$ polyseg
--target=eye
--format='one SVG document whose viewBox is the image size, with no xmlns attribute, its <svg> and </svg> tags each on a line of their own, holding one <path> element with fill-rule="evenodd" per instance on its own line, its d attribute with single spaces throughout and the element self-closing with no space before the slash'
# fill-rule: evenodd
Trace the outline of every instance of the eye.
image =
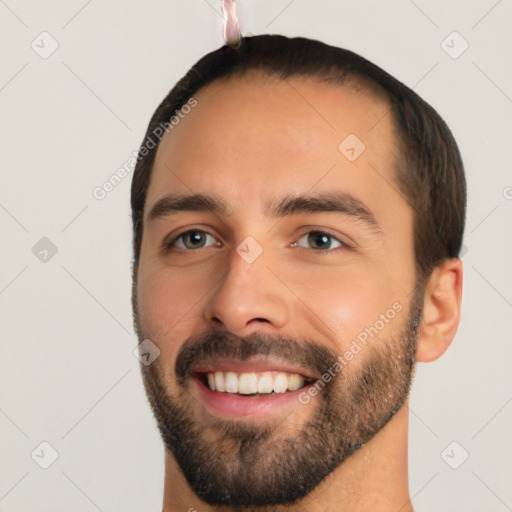
<svg viewBox="0 0 512 512">
<path fill-rule="evenodd" d="M 175 249 L 187 251 L 204 248 L 210 246 L 219 246 L 220 244 L 213 235 L 203 230 L 196 229 L 186 231 L 168 240 L 164 240 L 162 245 L 165 250 L 170 250 Z M 319 252 L 329 253 L 339 248 L 349 248 L 349 246 L 332 235 L 328 233 L 320 231 L 311 231 L 301 236 L 295 243 L 291 244 L 294 247 L 312 248 Z"/>
<path fill-rule="evenodd" d="M 312 231 L 300 237 L 292 246 L 297 246 L 301 247 L 312 248 L 324 252 L 329 252 L 336 249 L 340 247 L 349 247 L 332 235 L 321 231 Z M 305 240 L 305 246 L 301 241 Z"/>
<path fill-rule="evenodd" d="M 184 232 L 170 240 L 164 240 L 163 245 L 164 249 L 172 249 L 174 248 L 184 250 L 200 249 L 208 246 L 207 243 L 209 239 L 215 243 L 209 245 L 217 245 L 218 243 L 212 235 L 202 230 L 190 230 L 185 232 Z"/>
</svg>

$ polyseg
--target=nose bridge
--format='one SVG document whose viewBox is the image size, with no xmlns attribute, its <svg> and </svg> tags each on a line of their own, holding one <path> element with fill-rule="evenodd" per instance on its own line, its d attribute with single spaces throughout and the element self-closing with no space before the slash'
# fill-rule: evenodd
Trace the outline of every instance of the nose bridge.
<svg viewBox="0 0 512 512">
<path fill-rule="evenodd" d="M 276 283 L 276 279 L 267 267 L 268 259 L 267 251 L 252 237 L 247 237 L 237 246 L 233 250 L 229 258 L 229 266 L 227 274 L 211 295 L 206 313 L 208 321 L 219 321 L 223 324 L 232 332 L 241 336 L 246 335 L 257 325 L 267 324 L 276 328 L 282 327 L 287 322 L 288 310 L 284 290 Z"/>
</svg>

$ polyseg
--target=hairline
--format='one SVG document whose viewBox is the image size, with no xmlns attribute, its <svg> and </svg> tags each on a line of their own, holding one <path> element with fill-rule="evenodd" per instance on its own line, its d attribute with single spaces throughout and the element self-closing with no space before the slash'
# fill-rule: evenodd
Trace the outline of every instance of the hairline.
<svg viewBox="0 0 512 512">
<path fill-rule="evenodd" d="M 382 86 L 368 77 L 350 72 L 343 73 L 341 77 L 334 72 L 330 74 L 324 72 L 316 75 L 302 72 L 291 73 L 284 77 L 274 70 L 258 67 L 259 68 L 238 69 L 229 74 L 218 77 L 193 91 L 193 96 L 197 97 L 200 92 L 205 91 L 212 86 L 225 86 L 234 80 L 249 80 L 254 77 L 266 81 L 270 79 L 280 82 L 286 82 L 287 78 L 304 80 L 311 83 L 323 84 L 327 83 L 340 88 L 346 88 L 356 93 L 360 93 L 371 99 L 384 102 L 391 111 L 391 120 L 389 124 L 391 132 L 391 145 L 389 152 L 391 159 L 390 168 L 394 171 L 391 178 L 412 210 L 414 227 L 415 226 L 417 213 L 411 205 L 407 193 L 402 189 L 400 178 L 405 172 L 407 158 L 404 153 L 406 144 L 394 112 L 390 95 Z M 148 193 L 159 149 L 163 140 L 171 136 L 172 131 L 164 135 L 155 148 L 153 161 L 150 166 L 143 206 L 140 217 L 142 224 L 142 230 L 140 238 L 141 246 L 144 229 L 144 219 L 146 212 Z M 181 108 L 187 102 L 186 98 L 177 108 Z M 416 233 L 413 230 L 413 241 Z M 384 116 L 378 123 L 388 116 Z M 164 119 L 156 119 L 161 122 Z M 139 257 L 141 248 L 139 246 Z"/>
<path fill-rule="evenodd" d="M 411 140 L 400 117 L 398 104 L 403 98 L 399 88 L 405 86 L 390 75 L 388 76 L 397 83 L 391 81 L 388 88 L 388 78 L 375 78 L 356 67 L 351 69 L 343 68 L 334 65 L 329 68 L 314 68 L 283 71 L 269 67 L 265 64 L 257 64 L 246 67 L 231 68 L 228 73 L 219 75 L 192 89 L 187 97 L 182 96 L 180 100 L 174 105 L 177 112 L 192 97 L 211 86 L 216 86 L 228 83 L 233 80 L 257 76 L 265 80 L 274 80 L 300 79 L 313 83 L 329 83 L 341 88 L 345 87 L 355 92 L 362 93 L 375 100 L 385 102 L 389 107 L 389 111 L 392 146 L 390 148 L 391 168 L 394 172 L 391 177 L 399 192 L 413 210 L 413 226 L 414 262 L 416 270 L 417 278 L 424 282 L 435 265 L 428 269 L 423 269 L 421 257 L 417 252 L 418 232 L 422 219 L 414 205 L 418 198 L 409 182 L 409 177 L 416 178 L 415 173 L 410 170 L 410 150 L 416 143 Z M 143 221 L 147 203 L 147 194 L 153 173 L 153 169 L 161 141 L 159 141 L 152 156 L 148 155 L 149 165 L 147 182 L 143 203 L 138 221 L 140 233 L 138 235 L 139 242 L 137 250 L 136 267 L 138 268 L 142 243 L 144 227 Z M 152 120 L 156 123 L 166 121 L 161 115 Z M 419 199 L 427 200 L 427 197 L 420 196 Z M 421 97 L 416 98 L 425 105 Z"/>
</svg>

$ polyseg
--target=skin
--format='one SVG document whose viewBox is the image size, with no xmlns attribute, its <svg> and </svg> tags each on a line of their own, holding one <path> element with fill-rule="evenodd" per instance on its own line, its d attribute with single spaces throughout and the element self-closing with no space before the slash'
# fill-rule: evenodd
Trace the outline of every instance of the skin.
<svg viewBox="0 0 512 512">
<path fill-rule="evenodd" d="M 174 367 L 181 345 L 190 337 L 220 325 L 240 338 L 258 332 L 310 338 L 341 355 L 364 328 L 371 325 L 397 301 L 404 307 L 383 331 L 382 336 L 397 333 L 406 321 L 415 283 L 413 235 L 413 211 L 399 192 L 394 177 L 394 134 L 386 102 L 367 92 L 302 78 L 279 80 L 254 75 L 211 84 L 194 96 L 199 104 L 164 138 L 159 146 L 146 199 L 143 237 L 136 286 L 140 331 L 162 351 L 158 360 L 169 393 L 179 394 Z M 382 429 L 344 462 L 298 504 L 281 510 L 412 512 L 408 486 L 408 401 Z M 462 262 L 457 258 L 446 260 L 434 270 L 425 287 L 416 361 L 436 360 L 449 346 L 459 325 L 462 288 Z M 372 233 L 363 222 L 338 212 L 305 213 L 277 219 L 264 216 L 266 201 L 292 193 L 318 193 L 344 191 L 363 201 L 381 226 L 381 236 Z M 154 203 L 169 193 L 215 193 L 227 203 L 232 214 L 228 217 L 205 212 L 185 212 L 148 222 L 148 213 Z M 166 450 L 163 512 L 219 510 L 200 500 L 189 487 L 172 454 Z M 160 244 L 171 233 L 180 234 L 189 229 L 201 229 L 211 234 L 208 248 L 164 252 Z M 314 230 L 322 231 L 351 246 L 326 255 L 307 245 L 305 234 Z M 315 399 L 306 406 L 298 404 L 282 419 L 290 430 L 301 427 L 313 414 Z M 353 163 L 337 149 L 348 134 L 356 134 L 367 148 Z M 264 250 L 252 264 L 243 260 L 235 249 L 250 235 Z M 371 352 L 364 350 L 346 366 L 347 375 L 356 376 Z M 193 412 L 198 421 L 209 422 L 197 401 L 193 401 Z M 303 246 L 291 246 L 300 239 Z M 379 343 L 380 335 L 370 342 Z"/>
</svg>

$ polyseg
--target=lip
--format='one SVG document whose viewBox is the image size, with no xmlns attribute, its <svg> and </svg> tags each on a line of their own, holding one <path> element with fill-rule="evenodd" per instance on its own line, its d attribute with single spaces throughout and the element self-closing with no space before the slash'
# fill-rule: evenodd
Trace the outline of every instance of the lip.
<svg viewBox="0 0 512 512">
<path fill-rule="evenodd" d="M 217 371 L 231 371 L 237 373 L 242 373 L 274 371 L 281 372 L 300 374 L 306 381 L 317 380 L 321 377 L 313 375 L 311 371 L 299 366 L 293 365 L 277 359 L 265 358 L 261 356 L 244 361 L 233 359 L 223 359 L 210 363 L 200 364 L 192 369 L 191 373 L 196 374 L 213 373 Z"/>
<path fill-rule="evenodd" d="M 303 387 L 293 391 L 265 396 L 249 396 L 216 391 L 211 390 L 197 374 L 193 376 L 192 381 L 197 389 L 200 401 L 208 411 L 216 416 L 221 416 L 230 418 L 237 417 L 253 416 L 264 417 L 274 416 L 288 411 L 291 407 L 304 406 L 299 400 L 300 393 L 307 392 L 313 383 L 307 384 Z"/>
</svg>

